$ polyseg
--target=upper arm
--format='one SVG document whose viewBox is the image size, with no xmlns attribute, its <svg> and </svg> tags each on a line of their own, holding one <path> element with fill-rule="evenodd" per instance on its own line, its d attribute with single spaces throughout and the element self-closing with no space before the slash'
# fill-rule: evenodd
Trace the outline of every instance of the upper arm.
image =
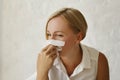
<svg viewBox="0 0 120 80">
<path fill-rule="evenodd" d="M 107 59 L 104 54 L 100 53 L 99 55 L 98 62 L 98 69 L 97 76 L 97 80 L 109 80 L 109 68 Z"/>
</svg>

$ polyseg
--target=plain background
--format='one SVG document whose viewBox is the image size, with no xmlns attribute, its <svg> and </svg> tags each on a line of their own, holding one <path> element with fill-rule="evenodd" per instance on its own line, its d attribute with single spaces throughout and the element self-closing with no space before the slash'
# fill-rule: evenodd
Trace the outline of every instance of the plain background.
<svg viewBox="0 0 120 80">
<path fill-rule="evenodd" d="M 1 13 L 0 14 L 1 25 L 0 28 L 0 47 L 1 45 L 0 52 L 0 80 L 24 80 L 30 77 L 36 70 L 36 64 L 37 56 L 40 51 L 42 46 L 45 39 L 45 35 L 44 37 L 45 31 L 45 26 L 47 19 L 50 15 L 50 14 L 59 9 L 65 7 L 72 7 L 77 9 L 81 11 L 84 15 L 87 21 L 88 25 L 88 30 L 86 38 L 82 41 L 82 43 L 95 48 L 100 51 L 104 53 L 108 59 L 110 68 L 110 76 L 111 80 L 120 80 L 119 74 L 120 70 L 120 41 L 120 0 L 2 0 L 0 4 Z"/>
</svg>

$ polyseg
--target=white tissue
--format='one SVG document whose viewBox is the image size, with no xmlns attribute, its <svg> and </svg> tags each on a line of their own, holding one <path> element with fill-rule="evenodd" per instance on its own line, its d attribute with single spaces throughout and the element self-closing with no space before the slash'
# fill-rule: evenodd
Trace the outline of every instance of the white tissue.
<svg viewBox="0 0 120 80">
<path fill-rule="evenodd" d="M 54 45 L 55 46 L 64 46 L 65 42 L 64 41 L 56 40 L 47 40 L 47 43 L 50 44 Z"/>
<path fill-rule="evenodd" d="M 52 44 L 52 45 L 56 46 L 58 51 L 61 51 L 63 46 L 65 45 L 65 42 L 64 41 L 56 40 L 50 39 L 52 40 L 47 40 L 46 42 L 47 46 L 48 44 Z"/>
</svg>

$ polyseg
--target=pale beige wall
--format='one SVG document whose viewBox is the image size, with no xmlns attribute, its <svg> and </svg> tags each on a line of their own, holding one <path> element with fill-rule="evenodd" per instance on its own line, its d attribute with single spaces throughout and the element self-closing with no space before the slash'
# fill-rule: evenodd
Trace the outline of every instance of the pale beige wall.
<svg viewBox="0 0 120 80">
<path fill-rule="evenodd" d="M 1 48 L 2 52 L 0 54 L 0 69 L 3 69 L 0 72 L 2 74 L 0 80 L 24 80 L 34 73 L 35 71 L 37 54 L 40 50 L 41 46 L 45 39 L 44 34 L 44 28 L 47 19 L 50 14 L 56 10 L 63 7 L 71 7 L 76 8 L 82 11 L 82 12 L 85 16 L 88 23 L 89 28 L 88 31 L 87 36 L 83 42 L 83 43 L 93 47 L 103 52 L 107 57 L 109 61 L 110 66 L 110 70 L 111 80 L 120 80 L 119 74 L 120 70 L 120 65 L 119 61 L 120 53 L 119 55 L 120 49 L 120 36 L 119 38 L 120 32 L 120 5 L 120 1 L 118 0 L 3 0 L 2 10 L 2 23 L 1 30 L 0 30 L 2 33 L 1 37 L 2 43 Z"/>
</svg>

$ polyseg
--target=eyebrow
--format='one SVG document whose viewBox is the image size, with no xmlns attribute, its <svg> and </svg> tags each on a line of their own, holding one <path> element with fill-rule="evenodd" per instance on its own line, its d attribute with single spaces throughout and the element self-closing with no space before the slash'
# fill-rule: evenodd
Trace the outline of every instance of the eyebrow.
<svg viewBox="0 0 120 80">
<path fill-rule="evenodd" d="M 60 32 L 65 34 L 65 32 L 61 31 L 55 31 L 54 33 Z M 47 33 L 50 33 L 48 30 Z"/>
</svg>

